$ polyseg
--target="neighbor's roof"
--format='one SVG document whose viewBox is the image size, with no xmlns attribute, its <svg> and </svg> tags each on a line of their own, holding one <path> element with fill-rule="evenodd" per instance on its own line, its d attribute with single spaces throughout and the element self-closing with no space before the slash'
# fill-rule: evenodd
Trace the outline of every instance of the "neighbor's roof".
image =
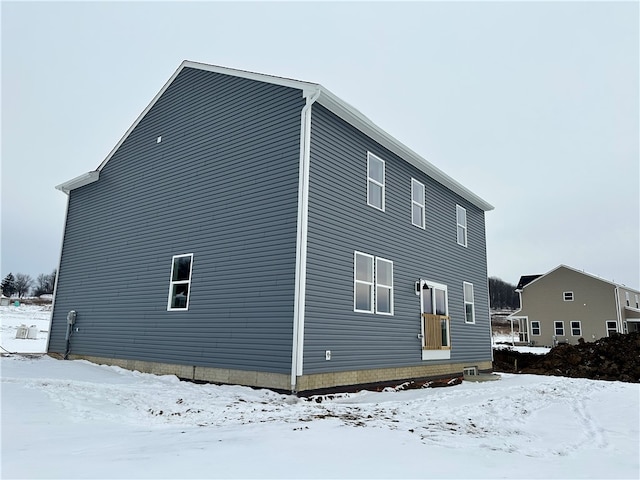
<svg viewBox="0 0 640 480">
<path fill-rule="evenodd" d="M 544 274 L 540 275 L 536 275 L 522 276 L 515 290 L 521 290 L 530 284 L 534 283 L 540 279 L 562 268 L 567 269 L 592 278 L 611 285 L 617 287 L 621 287 L 627 290 L 636 292 L 640 293 L 640 291 L 638 291 L 625 285 L 614 282 L 600 277 L 596 275 L 561 264 L 548 272 Z"/>
<path fill-rule="evenodd" d="M 317 102 L 389 150 L 424 172 L 432 178 L 484 211 L 493 210 L 493 206 L 472 192 L 380 128 L 359 111 L 327 90 L 319 84 L 247 71 L 189 61 L 183 61 L 182 63 L 95 171 L 82 175 L 57 186 L 57 189 L 67 193 L 74 189 L 97 180 L 99 173 L 138 124 L 176 78 L 184 68 L 190 68 L 213 72 L 298 89 L 302 91 L 304 97 L 318 94 Z"/>
<path fill-rule="evenodd" d="M 522 288 L 538 278 L 542 276 L 543 275 L 537 274 L 539 275 L 529 275 L 521 276 L 519 281 L 516 287 L 516 291 L 521 290 L 522 290 Z"/>
</svg>

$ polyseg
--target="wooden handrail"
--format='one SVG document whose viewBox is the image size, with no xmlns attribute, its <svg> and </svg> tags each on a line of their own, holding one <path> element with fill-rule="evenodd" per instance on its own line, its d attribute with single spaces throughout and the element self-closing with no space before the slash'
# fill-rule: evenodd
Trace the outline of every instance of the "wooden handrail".
<svg viewBox="0 0 640 480">
<path fill-rule="evenodd" d="M 435 350 L 450 349 L 449 338 L 449 316 L 424 313 L 422 315 L 424 323 L 424 342 L 423 349 L 430 350 Z M 443 341 L 443 336 L 445 337 L 444 342 Z"/>
</svg>

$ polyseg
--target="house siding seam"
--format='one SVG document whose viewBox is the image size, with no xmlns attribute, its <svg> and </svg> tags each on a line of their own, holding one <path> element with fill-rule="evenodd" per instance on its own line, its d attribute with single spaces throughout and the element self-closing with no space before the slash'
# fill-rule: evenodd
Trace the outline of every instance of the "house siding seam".
<svg viewBox="0 0 640 480">
<path fill-rule="evenodd" d="M 323 107 L 315 105 L 312 120 L 309 201 L 308 247 L 305 326 L 304 374 L 448 363 L 473 363 L 491 359 L 484 215 L 483 211 L 386 149 Z M 448 285 L 452 346 L 451 359 L 425 362 L 421 359 L 420 322 L 420 298 L 414 294 L 414 284 L 420 277 Z M 392 261 L 394 266 L 394 316 L 353 312 L 353 256 L 355 250 Z M 386 162 L 385 212 L 367 206 L 367 152 L 372 152 Z M 411 223 L 411 177 L 423 183 L 426 189 L 426 229 L 418 228 Z M 474 284 L 476 324 L 464 324 L 463 280 Z M 462 247 L 456 243 L 456 203 L 467 209 L 468 247 Z M 325 360 L 325 350 L 331 350 L 331 360 Z"/>
<path fill-rule="evenodd" d="M 98 181 L 70 192 L 49 351 L 64 352 L 67 311 L 79 312 L 71 344 L 71 354 L 289 374 L 291 365 L 300 128 L 300 112 L 305 103 L 299 90 L 185 67 L 105 164 Z M 189 311 L 166 311 L 172 255 L 194 253 Z"/>
</svg>

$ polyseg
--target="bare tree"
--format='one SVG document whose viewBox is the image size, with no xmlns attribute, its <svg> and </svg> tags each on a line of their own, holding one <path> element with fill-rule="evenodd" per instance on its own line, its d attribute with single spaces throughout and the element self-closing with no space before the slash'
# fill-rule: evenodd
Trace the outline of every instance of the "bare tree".
<svg viewBox="0 0 640 480">
<path fill-rule="evenodd" d="M 14 284 L 15 288 L 15 293 L 21 298 L 28 294 L 33 284 L 33 280 L 31 276 L 27 274 L 17 273 L 15 276 Z"/>
<path fill-rule="evenodd" d="M 515 290 L 515 286 L 504 281 L 496 277 L 489 277 L 490 307 L 494 309 L 501 309 L 505 308 L 510 309 L 517 309 L 519 306 L 519 297 Z"/>
<path fill-rule="evenodd" d="M 33 295 L 37 297 L 44 294 L 52 294 L 54 289 L 57 272 L 55 269 L 51 274 L 39 274 L 36 280 L 36 284 L 33 290 Z"/>
</svg>

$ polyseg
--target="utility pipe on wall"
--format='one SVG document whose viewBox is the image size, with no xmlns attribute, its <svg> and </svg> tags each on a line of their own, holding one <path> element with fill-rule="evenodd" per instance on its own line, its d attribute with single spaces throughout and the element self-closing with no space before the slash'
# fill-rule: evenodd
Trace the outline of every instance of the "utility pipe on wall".
<svg viewBox="0 0 640 480">
<path fill-rule="evenodd" d="M 292 355 L 291 384 L 291 393 L 297 393 L 297 376 L 302 374 L 305 302 L 306 276 L 307 244 L 309 182 L 310 148 L 311 126 L 311 106 L 319 97 L 322 91 L 319 86 L 315 91 L 306 94 L 306 103 L 301 112 L 300 158 L 299 171 L 298 204 L 296 252 L 295 288 Z"/>
</svg>

